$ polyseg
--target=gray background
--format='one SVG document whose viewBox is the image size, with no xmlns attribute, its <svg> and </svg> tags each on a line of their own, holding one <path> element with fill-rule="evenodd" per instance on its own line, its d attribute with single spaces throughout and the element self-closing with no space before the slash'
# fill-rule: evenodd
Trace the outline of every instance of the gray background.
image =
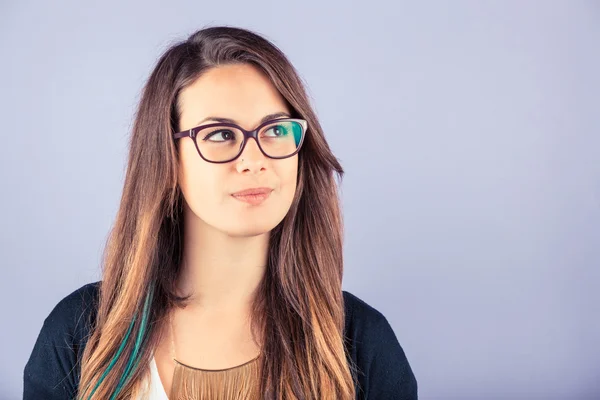
<svg viewBox="0 0 600 400">
<path fill-rule="evenodd" d="M 407 354 L 420 384 L 420 399 L 600 399 L 600 164 L 597 160 L 600 150 L 600 3 L 592 1 L 511 1 L 363 2 L 358 6 L 340 1 L 283 2 L 243 1 L 222 3 L 191 1 L 84 2 L 4 1 L 0 7 L 0 104 L 2 141 L 0 162 L 3 217 L 0 246 L 3 268 L 0 284 L 2 362 L 0 366 L 0 399 L 20 398 L 23 368 L 45 317 L 60 299 L 85 283 L 99 279 L 99 257 L 117 210 L 124 174 L 127 139 L 141 88 L 158 56 L 169 44 L 206 25 L 239 25 L 264 34 L 284 50 L 304 78 L 332 147 L 347 171 L 342 190 L 346 230 L 344 287 L 386 314 Z"/>
</svg>

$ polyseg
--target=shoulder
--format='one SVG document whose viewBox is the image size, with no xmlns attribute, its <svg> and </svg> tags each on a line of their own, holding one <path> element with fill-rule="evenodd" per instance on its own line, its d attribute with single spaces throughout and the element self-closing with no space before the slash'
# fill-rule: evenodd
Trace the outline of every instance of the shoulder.
<svg viewBox="0 0 600 400">
<path fill-rule="evenodd" d="M 360 298 L 349 292 L 345 291 L 343 292 L 345 307 L 345 325 L 346 337 L 351 340 L 351 344 L 357 349 L 367 352 L 375 352 L 391 344 L 397 343 L 396 335 L 386 317 L 379 311 Z"/>
<path fill-rule="evenodd" d="M 343 290 L 345 310 L 345 341 L 348 354 L 356 371 L 359 386 L 357 398 L 389 398 L 411 400 L 417 399 L 417 382 L 404 350 L 400 344 L 396 335 L 387 318 L 379 311 L 352 293 Z"/>
<path fill-rule="evenodd" d="M 24 369 L 24 399 L 58 399 L 73 396 L 76 390 L 79 379 L 79 365 L 83 351 L 93 325 L 97 311 L 100 282 L 94 282 L 82 286 L 64 297 L 56 304 L 44 320 L 29 358 Z"/>
<path fill-rule="evenodd" d="M 379 326 L 383 324 L 387 321 L 384 315 L 376 309 L 355 295 L 347 291 L 343 291 L 344 303 L 346 315 L 346 327 L 349 328 L 354 327 L 357 325 L 364 327 L 366 326 L 370 328 Z"/>
<path fill-rule="evenodd" d="M 97 313 L 99 291 L 101 281 L 85 284 L 84 285 L 65 296 L 56 304 L 44 321 L 41 332 L 42 336 L 48 341 L 59 341 L 64 342 L 65 338 L 73 342 L 73 345 L 83 345 L 88 336 Z"/>
<path fill-rule="evenodd" d="M 75 332 L 80 329 L 84 329 L 84 325 L 90 321 L 90 319 L 96 315 L 98 303 L 98 297 L 101 281 L 89 283 L 75 290 L 61 299 L 55 306 L 44 321 L 44 327 L 51 330 L 56 329 L 60 331 L 71 331 Z"/>
</svg>

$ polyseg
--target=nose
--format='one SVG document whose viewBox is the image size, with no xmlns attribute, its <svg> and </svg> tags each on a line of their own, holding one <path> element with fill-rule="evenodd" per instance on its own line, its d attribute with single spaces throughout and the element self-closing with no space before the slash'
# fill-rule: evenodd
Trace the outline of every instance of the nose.
<svg viewBox="0 0 600 400">
<path fill-rule="evenodd" d="M 240 155 L 236 160 L 236 168 L 239 173 L 257 173 L 261 171 L 265 168 L 265 164 L 266 158 L 258 146 L 258 143 L 252 138 L 247 141 L 245 147 Z"/>
</svg>

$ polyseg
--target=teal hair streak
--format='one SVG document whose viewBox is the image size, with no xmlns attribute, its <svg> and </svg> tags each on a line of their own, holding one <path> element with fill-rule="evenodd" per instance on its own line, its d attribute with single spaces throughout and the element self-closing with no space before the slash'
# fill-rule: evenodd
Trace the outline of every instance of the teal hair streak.
<svg viewBox="0 0 600 400">
<path fill-rule="evenodd" d="M 142 314 L 142 318 L 140 326 L 132 353 L 125 370 L 115 390 L 110 399 L 111 400 L 115 399 L 122 389 L 125 383 L 131 377 L 131 373 L 139 364 L 138 354 L 141 347 L 142 342 L 145 335 L 148 318 L 150 311 L 149 306 L 153 296 L 153 290 L 152 287 L 147 295 L 145 301 Z M 135 361 L 135 368 L 133 366 Z"/>
<path fill-rule="evenodd" d="M 147 323 L 147 319 L 149 312 L 148 307 L 152 294 L 152 289 L 147 296 L 145 301 L 141 326 L 133 351 L 134 355 L 129 362 L 116 390 L 111 399 L 115 397 L 121 389 L 123 383 L 124 377 L 126 377 L 131 367 L 132 361 L 136 356 L 139 349 L 142 337 Z M 118 350 L 95 386 L 88 398 L 90 400 L 93 396 L 97 389 L 117 362 L 123 351 L 129 339 L 137 318 L 137 313 L 136 311 L 129 326 L 125 336 Z M 136 361 L 136 368 L 138 363 Z"/>
<path fill-rule="evenodd" d="M 88 398 L 90 400 L 96 391 L 99 386 L 103 381 L 107 375 L 112 369 L 119 358 L 127 342 L 136 320 L 137 312 L 133 317 L 126 334 L 117 352 L 109 364 L 107 368 L 98 381 L 95 386 Z"/>
</svg>

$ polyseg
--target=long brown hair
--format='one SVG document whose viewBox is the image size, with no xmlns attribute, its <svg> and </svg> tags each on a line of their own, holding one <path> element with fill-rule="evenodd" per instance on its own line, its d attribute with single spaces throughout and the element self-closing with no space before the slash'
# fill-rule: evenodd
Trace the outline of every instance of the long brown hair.
<svg viewBox="0 0 600 400">
<path fill-rule="evenodd" d="M 208 69 L 231 63 L 246 63 L 257 67 L 267 75 L 290 107 L 294 116 L 308 121 L 308 129 L 299 157 L 298 182 L 294 200 L 286 217 L 271 233 L 267 268 L 254 303 L 255 320 L 262 322 L 263 346 L 261 391 L 268 399 L 354 399 L 354 371 L 344 345 L 344 304 L 342 290 L 343 258 L 342 254 L 343 228 L 338 195 L 338 182 L 343 176 L 342 167 L 329 148 L 300 78 L 284 54 L 270 41 L 248 30 L 230 27 L 209 27 L 196 32 L 187 39 L 168 48 L 160 58 L 144 87 L 133 127 L 123 192 L 116 220 L 107 242 L 103 258 L 103 270 L 97 317 L 83 354 L 79 390 L 79 399 L 127 399 L 138 394 L 143 377 L 147 377 L 153 350 L 161 338 L 160 324 L 171 307 L 184 305 L 186 299 L 176 295 L 176 285 L 182 253 L 182 193 L 178 186 L 178 149 L 171 135 L 179 130 L 180 108 L 178 104 L 178 94 Z"/>
</svg>

